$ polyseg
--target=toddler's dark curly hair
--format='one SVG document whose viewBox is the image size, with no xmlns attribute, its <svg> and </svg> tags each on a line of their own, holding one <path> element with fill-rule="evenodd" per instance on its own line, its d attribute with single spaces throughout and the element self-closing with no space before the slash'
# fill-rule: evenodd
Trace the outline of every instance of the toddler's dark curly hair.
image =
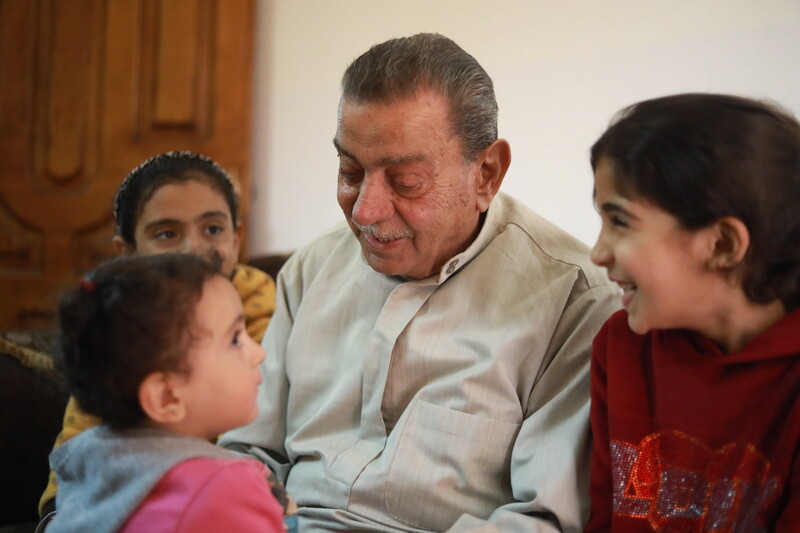
<svg viewBox="0 0 800 533">
<path fill-rule="evenodd" d="M 205 281 L 219 274 L 219 266 L 193 255 L 183 254 L 164 254 L 160 255 L 112 259 L 102 264 L 73 289 L 62 297 L 59 307 L 59 337 L 54 362 L 66 381 L 67 388 L 84 411 L 99 418 L 109 426 L 120 428 L 136 425 L 146 418 L 138 399 L 138 387 L 147 375 L 160 371 L 188 372 L 186 353 L 192 339 L 191 330 L 194 320 L 194 309 L 201 296 Z"/>
</svg>

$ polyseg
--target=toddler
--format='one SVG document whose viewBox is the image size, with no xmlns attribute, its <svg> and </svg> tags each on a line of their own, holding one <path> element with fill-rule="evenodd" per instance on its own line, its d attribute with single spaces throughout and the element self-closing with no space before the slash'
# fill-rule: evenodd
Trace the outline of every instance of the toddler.
<svg viewBox="0 0 800 533">
<path fill-rule="evenodd" d="M 65 531 L 120 532 L 283 532 L 283 510 L 270 489 L 266 467 L 209 443 L 222 432 L 251 422 L 257 415 L 256 397 L 264 351 L 247 333 L 241 300 L 231 282 L 207 261 L 191 254 L 165 254 L 112 260 L 100 266 L 77 287 L 64 296 L 59 307 L 60 338 L 55 363 L 64 376 L 70 392 L 86 412 L 99 418 L 103 423 L 81 433 L 52 452 L 50 462 L 58 477 L 57 514 L 47 528 L 48 533 Z"/>
</svg>

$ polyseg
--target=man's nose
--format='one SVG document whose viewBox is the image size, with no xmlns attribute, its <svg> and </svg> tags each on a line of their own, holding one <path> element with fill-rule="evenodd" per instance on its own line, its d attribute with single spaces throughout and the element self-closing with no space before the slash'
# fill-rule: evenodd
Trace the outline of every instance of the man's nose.
<svg viewBox="0 0 800 533">
<path fill-rule="evenodd" d="M 361 184 L 358 195 L 352 211 L 352 218 L 354 222 L 362 226 L 365 226 L 383 221 L 391 217 L 394 212 L 393 197 L 393 193 L 386 179 L 385 175 L 381 172 L 377 172 L 365 176 Z"/>
</svg>

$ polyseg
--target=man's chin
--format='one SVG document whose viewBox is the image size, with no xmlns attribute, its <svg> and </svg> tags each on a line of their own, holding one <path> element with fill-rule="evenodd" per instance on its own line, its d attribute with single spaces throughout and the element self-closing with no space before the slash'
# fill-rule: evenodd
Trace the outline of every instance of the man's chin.
<svg viewBox="0 0 800 533">
<path fill-rule="evenodd" d="M 401 276 L 405 275 L 397 261 L 391 259 L 381 255 L 376 254 L 365 249 L 362 249 L 364 260 L 372 269 L 379 273 L 390 276 Z"/>
<path fill-rule="evenodd" d="M 415 272 L 409 267 L 400 261 L 391 259 L 364 251 L 363 256 L 366 263 L 376 272 L 389 276 L 410 279 L 424 279 L 433 274 L 428 272 L 420 274 Z"/>
</svg>

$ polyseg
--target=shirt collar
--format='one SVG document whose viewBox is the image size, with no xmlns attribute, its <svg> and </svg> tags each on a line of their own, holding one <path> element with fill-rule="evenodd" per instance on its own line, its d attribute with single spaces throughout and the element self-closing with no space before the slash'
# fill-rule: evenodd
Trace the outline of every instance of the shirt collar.
<svg viewBox="0 0 800 533">
<path fill-rule="evenodd" d="M 479 255 L 494 239 L 498 231 L 502 218 L 503 206 L 502 201 L 498 197 L 503 193 L 498 193 L 490 204 L 486 212 L 481 215 L 481 228 L 478 235 L 472 243 L 462 252 L 452 257 L 445 262 L 438 274 L 434 274 L 431 278 L 437 284 L 441 284 L 455 274 L 473 259 Z"/>
</svg>

